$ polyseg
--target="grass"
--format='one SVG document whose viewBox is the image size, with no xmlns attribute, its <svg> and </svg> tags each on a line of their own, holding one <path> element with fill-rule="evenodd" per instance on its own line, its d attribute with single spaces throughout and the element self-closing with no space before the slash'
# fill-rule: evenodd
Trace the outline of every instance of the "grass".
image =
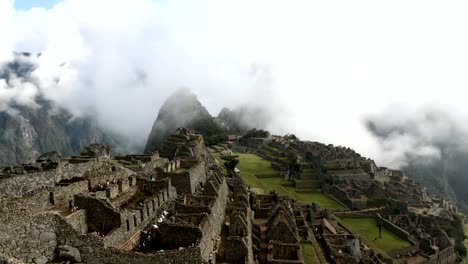
<svg viewBox="0 0 468 264">
<path fill-rule="evenodd" d="M 322 207 L 327 208 L 343 208 L 340 204 L 323 193 L 311 194 L 296 193 L 294 188 L 292 186 L 292 182 L 285 180 L 280 177 L 259 179 L 254 175 L 259 174 L 267 174 L 278 173 L 279 171 L 271 167 L 271 162 L 268 161 L 255 154 L 237 154 L 240 162 L 237 167 L 240 171 L 240 175 L 246 184 L 250 186 L 255 191 L 259 193 L 267 193 L 271 190 L 276 190 L 281 194 L 294 197 L 300 201 L 307 203 L 316 202 Z M 325 259 L 317 242 L 312 234 L 312 244 L 301 243 L 302 250 L 304 259 L 304 263 L 309 264 L 322 263 L 326 263 Z M 212 153 L 213 157 L 220 161 L 220 153 Z M 283 185 L 290 185 L 289 187 Z"/>
<path fill-rule="evenodd" d="M 305 243 L 301 243 L 302 254 L 304 259 L 304 263 L 307 264 L 311 264 L 320 263 L 320 262 L 316 253 L 314 249 L 312 244 Z"/>
<path fill-rule="evenodd" d="M 323 263 L 323 264 L 327 263 L 321 248 L 312 232 L 309 229 L 309 236 L 311 239 L 311 243 L 307 243 L 305 242 L 301 243 L 302 254 L 304 259 L 304 263 L 307 264 L 319 264 Z"/>
<path fill-rule="evenodd" d="M 319 204 L 323 208 L 343 208 L 343 206 L 325 194 L 321 193 L 297 193 L 292 185 L 292 182 L 285 180 L 280 177 L 260 179 L 254 176 L 257 174 L 263 174 L 278 173 L 278 170 L 273 169 L 270 162 L 254 154 L 239 154 L 239 163 L 237 167 L 241 171 L 240 175 L 247 185 L 251 186 L 254 191 L 261 193 L 267 193 L 271 190 L 276 190 L 281 194 L 290 196 L 299 200 L 305 203 L 310 203 L 314 202 Z"/>
<path fill-rule="evenodd" d="M 381 250 L 387 252 L 405 247 L 411 245 L 410 243 L 402 239 L 392 232 L 384 227 L 382 227 L 382 238 L 378 238 L 379 232 L 377 225 L 377 218 L 341 218 L 342 222 L 354 232 L 358 234 L 363 238 L 369 242 L 371 247 L 376 247 Z"/>
</svg>

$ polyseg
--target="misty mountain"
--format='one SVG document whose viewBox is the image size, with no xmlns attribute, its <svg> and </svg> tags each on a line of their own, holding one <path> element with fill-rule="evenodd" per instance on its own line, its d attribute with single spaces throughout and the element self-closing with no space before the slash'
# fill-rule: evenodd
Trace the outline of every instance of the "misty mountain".
<svg viewBox="0 0 468 264">
<path fill-rule="evenodd" d="M 122 138 L 101 128 L 93 117 L 89 116 L 81 117 L 75 117 L 65 109 L 44 98 L 40 94 L 35 97 L 34 102 L 27 103 L 11 102 L 0 106 L 0 165 L 23 163 L 33 160 L 43 152 L 57 151 L 66 156 L 78 154 L 83 147 L 92 143 L 103 143 L 110 144 L 117 151 L 122 151 Z M 36 69 L 35 64 L 29 59 L 32 55 L 28 53 L 15 54 L 15 59 L 0 66 L 0 83 L 4 85 L 5 89 L 14 92 L 18 84 L 38 85 L 30 74 Z"/>
<path fill-rule="evenodd" d="M 115 147 L 119 145 L 120 140 L 117 136 L 103 130 L 97 124 L 91 117 L 79 118 L 73 118 L 71 114 L 62 108 L 53 109 L 50 102 L 45 101 L 40 103 L 41 108 L 33 108 L 25 106 L 17 106 L 13 107 L 7 111 L 0 112 L 0 164 L 9 164 L 24 163 L 33 160 L 42 153 L 52 151 L 57 151 L 65 156 L 69 156 L 79 154 L 84 147 L 92 143 L 105 143 Z"/>
<path fill-rule="evenodd" d="M 145 152 L 152 152 L 156 151 L 169 135 L 173 133 L 178 127 L 185 127 L 196 128 L 198 124 L 205 123 L 212 126 L 217 127 L 217 125 L 214 121 L 213 118 L 207 110 L 198 100 L 196 95 L 192 93 L 186 88 L 178 90 L 170 96 L 168 98 L 161 107 L 154 123 L 146 144 Z"/>
<path fill-rule="evenodd" d="M 458 202 L 459 207 L 466 212 L 468 212 L 468 170 L 468 131 L 464 128 L 464 124 L 453 115 L 445 110 L 432 108 L 430 109 L 422 109 L 416 113 L 399 115 L 387 113 L 368 118 L 366 122 L 366 127 L 371 134 L 378 139 L 387 156 L 396 157 L 397 162 L 393 165 L 400 167 L 410 177 L 426 186 L 433 193 L 451 197 Z"/>
<path fill-rule="evenodd" d="M 248 106 L 241 106 L 241 107 L 231 110 L 227 108 L 223 108 L 218 115 L 215 120 L 220 126 L 232 133 L 243 133 L 253 128 L 264 128 L 268 127 L 268 123 L 274 119 L 269 112 L 263 108 Z"/>
<path fill-rule="evenodd" d="M 217 117 L 210 116 L 210 114 L 197 98 L 198 97 L 187 89 L 179 89 L 168 98 L 161 107 L 146 144 L 145 152 L 155 152 L 171 133 L 180 127 L 185 127 L 194 129 L 201 133 L 204 137 L 205 143 L 209 145 L 218 143 L 224 141 L 228 134 L 238 134 L 243 133 L 252 128 L 265 128 L 269 120 L 265 111 L 251 107 L 242 107 L 232 110 L 224 107 Z"/>
</svg>

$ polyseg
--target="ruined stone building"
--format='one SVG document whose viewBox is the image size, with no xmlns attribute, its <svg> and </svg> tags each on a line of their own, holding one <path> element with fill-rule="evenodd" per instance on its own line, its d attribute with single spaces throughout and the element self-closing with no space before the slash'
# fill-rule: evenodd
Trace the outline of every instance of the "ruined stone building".
<svg viewBox="0 0 468 264">
<path fill-rule="evenodd" d="M 238 227 L 230 231 L 232 243 L 221 243 L 221 232 L 226 220 L 225 216 L 230 190 L 221 169 L 214 163 L 204 146 L 202 137 L 187 130 L 180 130 L 166 144 L 161 154 L 120 156 L 110 160 L 108 146 L 93 145 L 85 149 L 80 156 L 62 159 L 54 153 L 42 156 L 33 164 L 2 169 L 3 174 L 0 178 L 1 203 L 0 254 L 27 263 L 51 263 L 63 260 L 87 263 L 206 263 L 215 261 L 217 249 L 221 245 L 229 249 L 236 246 L 236 237 L 241 237 L 240 228 L 250 215 L 244 206 L 245 220 L 234 217 L 242 204 L 249 205 L 247 195 L 234 197 L 229 207 L 232 225 Z M 240 259 L 232 251 L 226 250 L 231 259 Z M 249 262 L 253 263 L 252 254 L 245 254 Z M 249 227 L 243 231 L 250 234 Z"/>
<path fill-rule="evenodd" d="M 109 146 L 95 145 L 87 147 L 80 156 L 61 158 L 56 152 L 43 155 L 33 164 L 4 168 L 0 179 L 1 197 L 0 257 L 15 260 L 19 263 L 94 263 L 98 264 L 125 263 L 303 263 L 300 242 L 308 236 L 305 217 L 294 202 L 275 194 L 254 196 L 240 178 L 226 178 L 221 168 L 206 150 L 202 137 L 191 130 L 180 129 L 161 146 L 161 151 L 148 155 L 129 155 L 110 158 Z"/>
</svg>

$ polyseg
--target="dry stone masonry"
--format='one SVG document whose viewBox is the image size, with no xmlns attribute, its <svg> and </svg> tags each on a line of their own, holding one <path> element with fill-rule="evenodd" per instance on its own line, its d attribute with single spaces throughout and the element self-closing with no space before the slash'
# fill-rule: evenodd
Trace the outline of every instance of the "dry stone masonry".
<svg viewBox="0 0 468 264">
<path fill-rule="evenodd" d="M 378 167 L 373 160 L 362 157 L 352 149 L 313 142 L 304 142 L 290 135 L 284 137 L 274 136 L 264 139 L 233 140 L 228 137 L 230 149 L 256 154 L 271 162 L 271 166 L 278 169 L 279 173 L 258 175 L 259 179 L 279 177 L 289 180 L 295 192 L 305 194 L 324 193 L 346 207 L 333 210 L 322 208 L 316 203 L 306 204 L 272 190 L 264 194 L 254 193 L 239 176 L 227 177 L 223 168 L 211 155 L 205 146 L 203 137 L 194 130 L 180 128 L 154 151 L 147 155 L 121 155 L 111 158 L 109 146 L 94 144 L 85 148 L 79 156 L 63 158 L 56 152 L 46 153 L 37 158 L 36 163 L 0 168 L 0 263 L 79 263 L 102 264 L 152 263 L 193 264 L 219 263 L 280 264 L 306 264 L 306 255 L 313 251 L 313 263 L 417 263 L 422 260 L 426 263 L 443 264 L 460 263 L 461 257 L 456 250 L 457 244 L 448 229 L 457 219 L 457 209 L 452 201 L 430 194 L 423 186 L 414 182 L 401 171 Z M 377 252 L 364 240 L 342 222 L 343 218 L 374 218 L 379 227 L 389 230 L 403 240 L 408 242 L 409 246 L 386 252 Z"/>
</svg>

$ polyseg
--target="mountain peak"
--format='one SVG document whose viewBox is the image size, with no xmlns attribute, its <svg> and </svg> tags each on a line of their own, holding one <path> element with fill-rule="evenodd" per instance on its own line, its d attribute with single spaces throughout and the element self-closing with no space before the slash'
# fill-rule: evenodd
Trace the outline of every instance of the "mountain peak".
<svg viewBox="0 0 468 264">
<path fill-rule="evenodd" d="M 198 99 L 196 95 L 186 88 L 182 88 L 177 90 L 172 94 L 168 98 L 163 104 L 160 109 L 156 120 L 154 124 L 146 145 L 145 152 L 152 152 L 156 151 L 168 136 L 174 132 L 177 128 L 190 126 L 195 122 L 201 121 L 203 120 L 212 121 L 212 117 L 207 110 Z"/>
</svg>

